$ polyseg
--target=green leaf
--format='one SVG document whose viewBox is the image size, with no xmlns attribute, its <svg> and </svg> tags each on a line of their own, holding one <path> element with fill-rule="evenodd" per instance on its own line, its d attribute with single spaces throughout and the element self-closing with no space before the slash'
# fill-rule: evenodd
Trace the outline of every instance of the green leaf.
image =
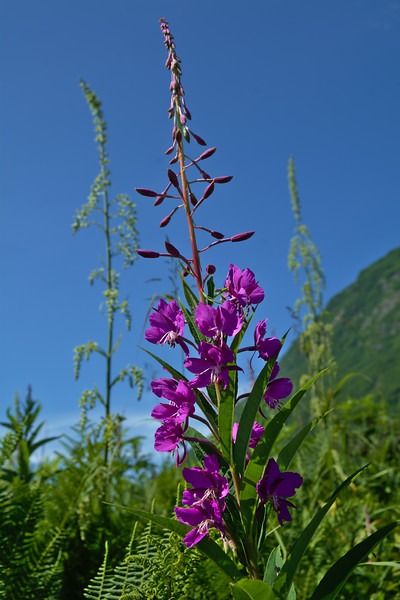
<svg viewBox="0 0 400 600">
<path fill-rule="evenodd" d="M 314 419 L 302 428 L 285 446 L 281 451 L 278 456 L 277 462 L 282 470 L 286 470 L 289 466 L 292 460 L 298 449 L 306 438 L 307 436 L 317 423 L 319 419 Z"/>
<path fill-rule="evenodd" d="M 252 579 L 242 579 L 232 586 L 233 597 L 237 600 L 276 600 L 277 597 L 271 587 L 263 581 Z"/>
<path fill-rule="evenodd" d="M 282 553 L 281 547 L 279 545 L 273 549 L 268 558 L 267 564 L 265 568 L 264 575 L 263 579 L 267 584 L 272 585 L 279 575 L 284 563 L 284 559 Z"/>
<path fill-rule="evenodd" d="M 327 369 L 324 369 L 308 381 L 276 415 L 267 425 L 263 437 L 259 442 L 253 453 L 245 472 L 244 477 L 244 486 L 241 495 L 243 514 L 246 521 L 249 522 L 255 509 L 256 501 L 256 492 L 255 485 L 262 477 L 272 450 L 273 446 L 285 423 L 301 399 L 308 390 L 322 375 L 326 373 Z"/>
<path fill-rule="evenodd" d="M 306 550 L 318 527 L 341 491 L 347 487 L 357 475 L 365 469 L 368 465 L 364 465 L 352 474 L 344 481 L 340 484 L 322 507 L 320 508 L 300 535 L 291 551 L 288 559 L 283 567 L 280 577 L 277 581 L 278 589 L 283 589 L 288 590 L 290 587 L 299 564 Z"/>
<path fill-rule="evenodd" d="M 197 403 L 211 425 L 216 430 L 217 418 L 215 411 L 202 393 L 198 390 L 194 390 L 196 397 Z M 168 363 L 159 357 L 148 350 L 144 349 L 144 351 L 160 364 L 163 368 L 167 370 L 174 379 L 188 381 L 186 377 Z"/>
<path fill-rule="evenodd" d="M 195 546 L 198 549 L 209 558 L 214 561 L 221 570 L 232 579 L 236 579 L 240 577 L 240 572 L 233 561 L 229 557 L 216 542 L 207 537 Z M 165 517 L 137 509 L 130 509 L 127 510 L 142 522 L 147 524 L 150 521 L 160 528 L 169 530 L 183 536 L 191 529 L 173 518 Z"/>
<path fill-rule="evenodd" d="M 184 277 L 183 276 L 181 277 L 182 285 L 183 289 L 186 300 L 192 312 L 193 314 L 195 310 L 195 309 L 199 303 L 199 300 L 189 285 Z"/>
<path fill-rule="evenodd" d="M 274 361 L 268 361 L 259 374 L 255 382 L 241 414 L 234 450 L 235 465 L 238 473 L 242 474 L 245 467 L 246 456 L 253 426 L 262 397 L 272 370 Z"/>
<path fill-rule="evenodd" d="M 318 585 L 310 599 L 313 600 L 334 600 L 337 596 L 344 586 L 348 578 L 357 565 L 366 558 L 376 544 L 389 534 L 393 529 L 399 525 L 397 521 L 378 530 L 352 548 L 335 563 L 327 572 Z"/>
</svg>

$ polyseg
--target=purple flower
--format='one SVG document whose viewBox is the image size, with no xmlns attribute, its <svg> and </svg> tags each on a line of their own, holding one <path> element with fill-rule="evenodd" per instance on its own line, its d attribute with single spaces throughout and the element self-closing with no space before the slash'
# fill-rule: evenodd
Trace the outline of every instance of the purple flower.
<svg viewBox="0 0 400 600">
<path fill-rule="evenodd" d="M 249 448 L 254 449 L 263 435 L 265 430 L 263 426 L 261 426 L 258 422 L 254 422 L 251 433 L 249 444 Z M 234 422 L 232 429 L 232 438 L 235 443 L 236 441 L 239 424 L 240 423 Z"/>
<path fill-rule="evenodd" d="M 230 348 L 224 343 L 220 348 L 203 341 L 199 343 L 199 350 L 200 358 L 186 358 L 183 365 L 191 372 L 198 376 L 190 382 L 191 387 L 200 388 L 205 387 L 213 383 L 218 383 L 224 388 L 228 387 L 229 379 L 229 370 L 240 368 L 235 365 L 230 365 L 235 359 L 234 354 Z"/>
<path fill-rule="evenodd" d="M 163 389 L 160 390 L 156 379 L 156 388 L 159 394 L 169 400 L 170 404 L 161 403 L 155 406 L 151 414 L 152 417 L 159 420 L 164 421 L 172 419 L 177 423 L 183 423 L 194 413 L 195 397 L 193 391 L 189 386 L 187 382 L 184 381 L 168 380 L 173 383 L 165 385 Z M 171 389 L 171 387 L 175 387 L 175 389 Z"/>
<path fill-rule="evenodd" d="M 277 514 L 279 523 L 282 525 L 283 521 L 291 521 L 292 518 L 289 512 L 289 506 L 294 508 L 294 505 L 286 499 L 295 495 L 295 489 L 301 486 L 303 482 L 302 478 L 298 473 L 292 472 L 281 472 L 277 463 L 274 459 L 270 458 L 267 465 L 264 476 L 259 481 L 255 487 L 262 503 L 271 501 L 273 508 Z"/>
<path fill-rule="evenodd" d="M 236 265 L 230 264 L 227 277 L 225 282 L 225 286 L 232 299 L 236 299 L 241 306 L 246 306 L 252 304 L 259 304 L 264 298 L 264 291 L 256 282 L 254 273 L 248 268 L 242 270 L 238 267 Z"/>
<path fill-rule="evenodd" d="M 226 503 L 222 500 L 229 494 L 229 484 L 226 478 L 219 473 L 219 462 L 216 456 L 211 455 L 204 458 L 204 469 L 197 467 L 187 468 L 183 469 L 183 476 L 186 481 L 192 485 L 192 489 L 184 490 L 182 498 L 182 503 L 190 506 L 194 506 L 202 503 L 207 500 L 211 499 L 219 502 L 220 506 L 223 512 Z"/>
<path fill-rule="evenodd" d="M 209 500 L 200 505 L 186 508 L 179 507 L 175 507 L 175 513 L 177 518 L 180 522 L 194 527 L 184 537 L 183 542 L 189 549 L 201 541 L 208 533 L 211 527 L 217 528 L 224 534 L 224 529 L 222 517 L 222 511 L 219 503 L 213 500 Z"/>
<path fill-rule="evenodd" d="M 290 395 L 293 388 L 293 384 L 289 378 L 276 378 L 279 372 L 280 368 L 278 364 L 279 363 L 275 363 L 272 370 L 270 378 L 268 383 L 267 388 L 264 394 L 264 399 L 270 408 L 275 408 L 279 405 L 280 401 Z"/>
<path fill-rule="evenodd" d="M 183 423 L 178 423 L 173 419 L 169 419 L 162 424 L 155 432 L 155 440 L 154 449 L 160 452 L 169 452 L 176 453 L 176 461 L 177 465 L 182 464 L 186 457 L 186 447 L 184 441 L 184 433 L 185 429 Z M 183 452 L 182 456 L 179 455 L 179 446 L 181 443 Z"/>
<path fill-rule="evenodd" d="M 225 499 L 229 492 L 229 482 L 219 472 L 220 467 L 218 458 L 212 454 L 204 458 L 204 468 L 196 467 L 183 469 L 183 475 L 186 481 L 192 485 L 192 489 L 185 490 L 182 497 L 182 502 L 189 508 L 176 507 L 175 512 L 179 521 L 195 528 L 188 532 L 183 540 L 186 546 L 190 548 L 202 540 L 208 533 L 211 527 L 217 528 L 224 534 L 224 527 L 222 515 L 226 507 Z"/>
<path fill-rule="evenodd" d="M 266 320 L 261 320 L 256 326 L 254 333 L 254 340 L 255 348 L 259 353 L 259 357 L 265 360 L 275 357 L 279 354 L 282 346 L 281 342 L 278 338 L 274 337 L 265 338 L 267 326 Z"/>
<path fill-rule="evenodd" d="M 189 352 L 188 347 L 182 338 L 185 321 L 183 313 L 175 299 L 168 303 L 163 299 L 160 299 L 159 303 L 154 313 L 150 315 L 149 319 L 151 327 L 146 330 L 145 335 L 146 340 L 155 344 L 170 344 L 173 348 L 177 342 L 187 355 Z"/>
<path fill-rule="evenodd" d="M 233 336 L 241 329 L 243 322 L 242 318 L 238 313 L 237 309 L 234 303 L 226 300 L 223 304 L 215 308 L 203 303 L 199 304 L 196 309 L 195 318 L 196 323 L 201 333 L 210 338 L 214 338 L 222 342 L 222 335 Z"/>
</svg>

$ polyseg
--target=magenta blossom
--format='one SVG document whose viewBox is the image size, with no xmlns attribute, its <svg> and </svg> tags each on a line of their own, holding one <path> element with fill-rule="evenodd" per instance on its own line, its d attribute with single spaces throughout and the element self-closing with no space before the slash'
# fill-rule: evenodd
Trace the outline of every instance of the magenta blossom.
<svg viewBox="0 0 400 600">
<path fill-rule="evenodd" d="M 302 476 L 295 472 L 281 472 L 277 463 L 273 458 L 270 458 L 267 465 L 264 476 L 259 481 L 255 487 L 262 503 L 264 504 L 269 501 L 272 503 L 273 508 L 277 514 L 279 523 L 282 525 L 284 521 L 291 521 L 292 518 L 289 512 L 289 507 L 294 507 L 294 505 L 286 499 L 295 495 L 295 489 L 301 486 L 303 482 Z"/>
<path fill-rule="evenodd" d="M 192 373 L 197 374 L 196 378 L 190 381 L 190 385 L 195 388 L 200 388 L 205 387 L 213 383 L 217 383 L 225 389 L 229 383 L 229 370 L 240 370 L 236 365 L 228 364 L 234 362 L 235 358 L 234 354 L 230 348 L 224 343 L 220 348 L 203 341 L 199 345 L 199 350 L 200 358 L 186 358 L 183 365 Z"/>
<path fill-rule="evenodd" d="M 249 444 L 249 448 L 254 449 L 263 435 L 265 430 L 264 427 L 257 422 L 254 422 L 251 433 Z M 239 422 L 234 422 L 232 429 L 232 438 L 234 442 L 236 442 L 237 434 L 239 426 Z"/>
<path fill-rule="evenodd" d="M 227 277 L 225 282 L 225 286 L 231 298 L 236 300 L 241 306 L 246 306 L 252 304 L 259 304 L 264 298 L 264 290 L 259 286 L 254 274 L 249 268 L 242 270 L 235 265 L 230 264 Z"/>
<path fill-rule="evenodd" d="M 226 300 L 223 304 L 215 308 L 201 302 L 197 307 L 195 315 L 195 321 L 201 333 L 206 336 L 222 342 L 222 335 L 232 336 L 239 332 L 243 323 L 243 319 L 238 313 L 237 309 L 234 303 Z"/>
<path fill-rule="evenodd" d="M 270 378 L 268 383 L 267 388 L 264 394 L 264 399 L 270 408 L 274 408 L 278 407 L 281 400 L 285 398 L 291 394 L 293 388 L 293 384 L 289 378 L 277 378 L 280 368 L 278 364 L 279 363 L 275 363 L 272 370 Z"/>
<path fill-rule="evenodd" d="M 204 458 L 204 469 L 197 467 L 187 468 L 183 469 L 183 476 L 187 482 L 191 484 L 193 488 L 184 491 L 182 497 L 182 503 L 188 505 L 193 506 L 198 505 L 209 499 L 212 499 L 219 502 L 222 510 L 225 508 L 224 498 L 229 494 L 229 484 L 226 478 L 219 473 L 219 462 L 216 456 L 211 455 Z"/>
<path fill-rule="evenodd" d="M 182 337 L 184 330 L 185 321 L 183 312 L 176 301 L 172 300 L 168 304 L 164 299 L 160 299 L 159 303 L 154 313 L 150 315 L 149 319 L 151 327 L 146 330 L 145 335 L 146 340 L 155 344 L 168 344 L 173 348 L 176 343 L 180 345 L 186 354 L 190 354 L 188 348 Z"/>
<path fill-rule="evenodd" d="M 218 502 L 214 500 L 208 500 L 199 505 L 186 508 L 180 507 L 175 507 L 175 513 L 177 518 L 180 522 L 193 527 L 185 536 L 182 540 L 189 549 L 200 542 L 208 533 L 210 528 L 215 528 L 224 533 L 224 526 L 222 518 L 222 511 Z"/>
<path fill-rule="evenodd" d="M 261 320 L 256 326 L 254 333 L 254 338 L 255 350 L 259 352 L 259 357 L 265 360 L 272 358 L 277 357 L 281 349 L 282 345 L 281 341 L 277 337 L 273 337 L 265 338 L 267 326 L 266 320 Z"/>
<path fill-rule="evenodd" d="M 185 459 L 187 454 L 184 439 L 185 426 L 181 423 L 177 423 L 174 419 L 169 419 L 162 424 L 155 432 L 155 440 L 154 447 L 157 452 L 170 452 L 176 455 L 176 461 L 177 465 L 182 464 Z M 180 445 L 183 451 L 182 456 L 179 455 L 179 450 Z"/>
<path fill-rule="evenodd" d="M 195 396 L 193 391 L 189 386 L 187 382 L 183 381 L 170 380 L 173 384 L 177 384 L 174 390 L 167 386 L 161 391 L 161 395 L 170 401 L 170 404 L 161 403 L 155 406 L 151 414 L 152 417 L 159 420 L 164 421 L 172 419 L 177 423 L 184 423 L 188 418 L 190 416 L 194 414 Z M 157 385 L 157 380 L 155 382 Z"/>
</svg>

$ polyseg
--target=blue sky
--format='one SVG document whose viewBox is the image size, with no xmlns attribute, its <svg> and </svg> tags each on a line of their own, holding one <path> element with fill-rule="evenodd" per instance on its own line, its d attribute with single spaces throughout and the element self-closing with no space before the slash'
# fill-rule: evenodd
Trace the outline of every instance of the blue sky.
<svg viewBox="0 0 400 600">
<path fill-rule="evenodd" d="M 271 330 L 279 335 L 291 324 L 286 307 L 292 305 L 298 292 L 287 269 L 287 252 L 293 228 L 286 177 L 287 157 L 295 156 L 304 217 L 321 252 L 328 282 L 326 299 L 353 281 L 360 270 L 399 244 L 399 182 L 400 2 L 396 0 L 342 0 L 338 2 L 257 0 L 246 9 L 241 1 L 163 2 L 69 0 L 32 2 L 15 0 L 0 6 L 0 132 L 0 192 L 1 350 L 0 411 L 30 383 L 52 428 L 62 428 L 78 419 L 78 399 L 82 390 L 100 380 L 99 364 L 84 365 L 80 382 L 73 381 L 72 348 L 91 339 L 104 340 L 104 320 L 100 310 L 100 290 L 87 284 L 88 273 L 102 261 L 103 244 L 94 231 L 73 236 L 70 227 L 75 211 L 84 202 L 97 168 L 91 120 L 79 87 L 79 78 L 85 78 L 102 100 L 109 128 L 113 192 L 130 192 L 138 205 L 141 246 L 161 249 L 163 236 L 157 225 L 166 212 L 133 193 L 136 186 L 163 187 L 167 163 L 163 153 L 170 140 L 170 123 L 167 118 L 169 78 L 164 68 L 165 53 L 158 25 L 160 15 L 169 20 L 183 64 L 183 81 L 193 118 L 193 129 L 219 150 L 206 166 L 215 174 L 233 174 L 234 182 L 217 190 L 202 217 L 204 223 L 230 234 L 253 228 L 258 232 L 249 242 L 219 249 L 212 255 L 222 281 L 229 261 L 252 268 L 268 294 L 261 313 L 269 318 Z M 146 362 L 141 349 L 145 314 L 151 293 L 168 289 L 163 262 L 141 260 L 122 277 L 122 290 L 130 298 L 134 321 L 133 333 L 124 337 L 118 365 Z M 137 403 L 129 388 L 120 387 L 114 404 L 127 415 L 137 433 L 144 431 L 151 398 Z M 183 222 L 176 221 L 167 232 L 172 242 L 184 245 Z M 148 280 L 165 277 L 158 285 Z"/>
</svg>

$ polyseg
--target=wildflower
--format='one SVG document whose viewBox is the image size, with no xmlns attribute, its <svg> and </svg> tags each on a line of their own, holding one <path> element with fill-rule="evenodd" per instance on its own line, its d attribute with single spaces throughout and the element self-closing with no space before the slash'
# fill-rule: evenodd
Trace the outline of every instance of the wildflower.
<svg viewBox="0 0 400 600">
<path fill-rule="evenodd" d="M 252 304 L 259 304 L 264 298 L 264 290 L 260 287 L 256 281 L 254 273 L 248 268 L 242 270 L 238 267 L 236 265 L 230 264 L 227 277 L 225 282 L 225 286 L 230 296 L 238 302 L 242 306 L 246 306 Z"/>
<path fill-rule="evenodd" d="M 273 458 L 270 458 L 267 465 L 264 476 L 259 481 L 255 487 L 262 503 L 264 504 L 269 501 L 272 503 L 273 508 L 277 514 L 279 523 L 282 525 L 284 521 L 291 521 L 292 518 L 289 512 L 289 507 L 294 507 L 294 505 L 286 499 L 295 495 L 295 489 L 301 486 L 303 482 L 302 478 L 298 473 L 292 472 L 281 472 L 277 463 Z"/>
<path fill-rule="evenodd" d="M 175 513 L 177 518 L 180 522 L 194 527 L 184 537 L 183 542 L 189 549 L 201 541 L 208 533 L 210 528 L 214 527 L 224 533 L 224 527 L 222 517 L 222 512 L 219 503 L 213 500 L 209 500 L 198 506 L 186 507 L 175 507 Z"/>
<path fill-rule="evenodd" d="M 282 345 L 281 341 L 278 338 L 274 337 L 265 338 L 267 326 L 266 320 L 260 320 L 256 326 L 254 333 L 254 338 L 255 350 L 259 352 L 259 357 L 265 360 L 275 357 L 278 355 L 281 349 Z"/>
<path fill-rule="evenodd" d="M 254 422 L 251 433 L 249 444 L 249 448 L 254 449 L 263 435 L 265 430 L 263 426 L 261 426 L 258 422 Z M 236 441 L 239 424 L 240 423 L 234 422 L 232 429 L 232 438 L 235 443 Z"/>
<path fill-rule="evenodd" d="M 177 302 L 173 300 L 168 303 L 163 299 L 160 299 L 159 303 L 154 313 L 150 315 L 149 319 L 151 327 L 146 330 L 145 335 L 146 340 L 152 343 L 159 344 L 168 344 L 173 348 L 176 343 L 180 345 L 186 354 L 190 354 L 188 348 L 182 337 L 185 323 L 184 315 Z"/>
<path fill-rule="evenodd" d="M 200 302 L 196 309 L 195 320 L 197 325 L 202 334 L 210 338 L 215 338 L 222 341 L 222 335 L 233 336 L 242 328 L 243 321 L 240 315 L 238 315 L 237 309 L 233 302 L 229 301 L 225 301 L 224 303 L 216 308 Z"/>
<path fill-rule="evenodd" d="M 155 431 L 155 439 L 154 448 L 159 452 L 171 452 L 176 455 L 176 461 L 177 465 L 182 464 L 186 457 L 187 452 L 184 440 L 184 434 L 185 428 L 184 424 L 176 422 L 174 419 L 168 419 Z M 181 445 L 183 452 L 182 456 L 179 455 L 179 446 Z"/>
<path fill-rule="evenodd" d="M 239 366 L 228 364 L 234 362 L 235 356 L 231 349 L 224 343 L 220 348 L 203 341 L 199 345 L 199 350 L 200 358 L 186 358 L 184 362 L 185 367 L 191 372 L 198 375 L 190 383 L 192 387 L 197 388 L 205 387 L 212 383 L 218 383 L 224 388 L 228 387 L 229 379 L 229 370 L 239 370 Z"/>
<path fill-rule="evenodd" d="M 219 473 L 220 466 L 217 456 L 210 455 L 205 457 L 204 462 L 204 468 L 197 467 L 187 468 L 183 469 L 183 476 L 187 482 L 192 485 L 192 489 L 184 490 L 182 498 L 183 504 L 193 506 L 198 505 L 209 499 L 219 502 L 221 509 L 224 510 L 225 504 L 223 500 L 229 493 L 229 485 L 227 479 Z"/>
<path fill-rule="evenodd" d="M 161 403 L 155 406 L 151 414 L 152 417 L 159 420 L 164 421 L 172 419 L 177 423 L 183 423 L 194 413 L 195 397 L 193 391 L 189 386 L 187 382 L 183 381 L 169 380 L 172 384 L 166 384 L 164 389 L 157 388 L 160 395 L 164 397 L 170 401 L 170 404 Z"/>
<path fill-rule="evenodd" d="M 273 368 L 271 374 L 266 390 L 264 394 L 264 399 L 270 408 L 275 408 L 279 405 L 280 401 L 290 395 L 293 388 L 293 384 L 289 378 L 276 378 L 280 370 L 278 363 L 275 363 Z"/>
</svg>

